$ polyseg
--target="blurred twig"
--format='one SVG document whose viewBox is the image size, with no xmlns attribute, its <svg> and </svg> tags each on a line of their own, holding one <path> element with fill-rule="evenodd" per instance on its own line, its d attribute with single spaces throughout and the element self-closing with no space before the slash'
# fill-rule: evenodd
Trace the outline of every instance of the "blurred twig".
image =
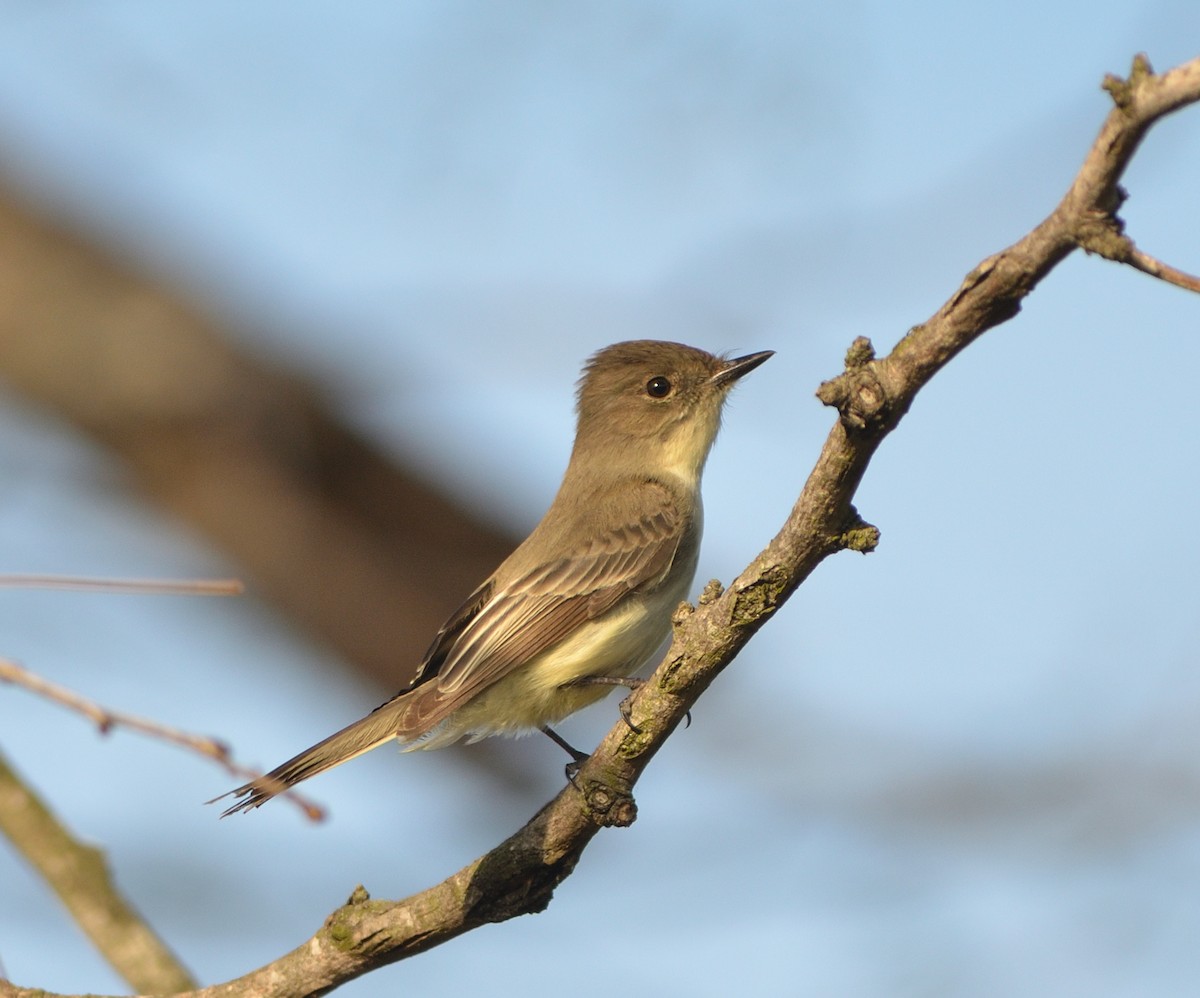
<svg viewBox="0 0 1200 998">
<path fill-rule="evenodd" d="M 240 595 L 245 591 L 242 582 L 236 579 L 192 580 L 117 579 L 36 574 L 0 574 L 0 588 L 40 588 L 123 594 L 151 594 L 217 596 L 231 596 Z"/>
<path fill-rule="evenodd" d="M 236 779 L 247 781 L 261 777 L 260 772 L 243 766 L 234 761 L 231 750 L 225 742 L 211 737 L 190 733 L 138 716 L 108 709 L 67 688 L 49 681 L 9 660 L 0 658 L 0 681 L 10 683 L 81 714 L 93 722 L 102 735 L 118 727 L 137 732 L 190 750 L 215 761 Z M 322 821 L 326 815 L 323 808 L 293 791 L 285 794 L 311 821 Z"/>
</svg>

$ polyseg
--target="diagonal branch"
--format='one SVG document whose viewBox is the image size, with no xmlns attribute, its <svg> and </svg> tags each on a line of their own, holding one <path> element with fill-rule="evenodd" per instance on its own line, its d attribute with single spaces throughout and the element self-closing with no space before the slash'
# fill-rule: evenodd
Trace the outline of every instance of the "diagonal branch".
<svg viewBox="0 0 1200 998">
<path fill-rule="evenodd" d="M 860 338 L 849 348 L 845 372 L 820 387 L 818 397 L 840 414 L 783 528 L 726 591 L 711 582 L 695 608 L 684 606 L 676 615 L 675 641 L 649 682 L 632 696 L 633 729 L 623 721 L 616 724 L 578 772 L 579 789 L 568 786 L 519 832 L 439 885 L 403 901 L 371 901 L 362 887 L 301 947 L 243 978 L 193 993 L 197 998 L 318 995 L 370 970 L 428 949 L 479 925 L 545 909 L 557 884 L 571 873 L 584 848 L 602 825 L 628 825 L 637 813 L 630 791 L 644 768 L 709 684 L 823 559 L 840 550 L 871 551 L 879 533 L 860 519 L 851 501 L 874 452 L 907 411 L 918 391 L 952 358 L 988 329 L 1016 315 L 1024 298 L 1070 251 L 1083 246 L 1097 223 L 1111 230 L 1122 195 L 1117 183 L 1150 125 L 1171 111 L 1200 100 L 1200 58 L 1157 77 L 1139 55 L 1129 80 L 1105 82 L 1116 104 L 1062 202 L 1028 236 L 978 265 L 931 318 L 908 332 L 887 357 L 877 359 L 869 341 Z M 13 997 L 34 994 L 12 988 Z"/>
<path fill-rule="evenodd" d="M 72 916 L 113 968 L 139 992 L 166 993 L 194 987 L 188 971 L 114 886 L 103 852 L 74 838 L 29 787 L 10 768 L 0 756 L 0 830 L 19 845 L 23 856 L 54 889 Z M 0 996 L 11 987 L 0 979 Z"/>
<path fill-rule="evenodd" d="M 1190 291 L 1200 293 L 1200 276 L 1192 275 L 1166 264 L 1136 248 L 1130 240 L 1131 252 L 1127 260 L 1122 261 L 1142 272 Z"/>
<path fill-rule="evenodd" d="M 1114 262 L 1126 264 L 1148 275 L 1193 292 L 1200 292 L 1200 278 L 1171 266 L 1140 250 L 1124 232 L 1121 220 L 1115 216 L 1096 220 L 1081 237 L 1080 245 L 1087 252 L 1094 253 Z"/>
<path fill-rule="evenodd" d="M 78 712 L 93 722 L 101 734 L 107 734 L 114 728 L 120 727 L 186 748 L 218 763 L 231 776 L 237 779 L 253 780 L 262 775 L 235 762 L 228 744 L 214 738 L 183 731 L 146 718 L 109 709 L 65 687 L 49 681 L 9 660 L 0 658 L 0 682 L 10 683 Z M 322 821 L 326 815 L 322 808 L 292 790 L 282 796 L 298 806 L 309 820 Z"/>
</svg>

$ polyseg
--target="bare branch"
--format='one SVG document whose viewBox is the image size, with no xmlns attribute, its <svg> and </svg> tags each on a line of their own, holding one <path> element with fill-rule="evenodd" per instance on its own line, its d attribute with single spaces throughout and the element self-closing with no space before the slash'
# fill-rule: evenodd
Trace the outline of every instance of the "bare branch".
<svg viewBox="0 0 1200 998">
<path fill-rule="evenodd" d="M 1156 77 L 1145 54 L 1137 55 L 1127 81 L 1108 75 L 1103 84 L 1115 104 L 1075 181 L 1056 214 L 1073 221 L 1072 236 L 1077 246 L 1191 291 L 1200 291 L 1200 280 L 1141 252 L 1125 233 L 1125 223 L 1116 215 L 1127 194 L 1119 187 L 1120 178 L 1149 127 L 1162 117 L 1196 100 L 1200 89 L 1200 60 L 1193 60 Z"/>
<path fill-rule="evenodd" d="M 1200 293 L 1200 277 L 1185 272 L 1170 266 L 1143 252 L 1133 247 L 1129 259 L 1125 262 L 1142 272 L 1190 291 Z"/>
<path fill-rule="evenodd" d="M 1200 292 L 1200 278 L 1166 264 L 1138 249 L 1130 238 L 1123 233 L 1121 219 L 1112 216 L 1093 220 L 1087 230 L 1079 234 L 1078 243 L 1086 252 L 1094 253 L 1112 261 L 1125 264 L 1151 276 L 1193 292 Z"/>
<path fill-rule="evenodd" d="M 0 682 L 8 682 L 82 714 L 94 723 L 101 734 L 107 735 L 115 727 L 125 728 L 188 749 L 217 762 L 233 777 L 242 780 L 252 780 L 262 776 L 259 772 L 236 763 L 227 744 L 212 737 L 193 734 L 138 716 L 108 709 L 63 686 L 51 682 L 7 659 L 0 659 Z M 293 792 L 285 794 L 311 821 L 322 821 L 325 816 L 324 808 Z"/>
<path fill-rule="evenodd" d="M 136 990 L 149 993 L 171 993 L 196 987 L 188 971 L 114 886 L 102 851 L 76 840 L 0 756 L 0 829 L 59 896 L 72 916 L 113 968 Z M 10 987 L 0 980 L 0 996 Z"/>
</svg>

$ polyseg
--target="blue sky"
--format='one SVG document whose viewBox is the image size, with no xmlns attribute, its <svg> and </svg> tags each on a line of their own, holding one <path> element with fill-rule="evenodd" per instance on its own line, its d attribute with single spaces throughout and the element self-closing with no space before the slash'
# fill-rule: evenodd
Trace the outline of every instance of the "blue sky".
<svg viewBox="0 0 1200 998">
<path fill-rule="evenodd" d="M 936 309 L 977 261 L 1031 229 L 1060 197 L 1110 106 L 1098 83 L 1144 49 L 1160 70 L 1196 55 L 1200 9 L 1190 3 L 849 4 L 818 9 L 780 2 L 604 5 L 186 3 L 7 4 L 0 42 L 0 169 L 34 201 L 184 289 L 258 350 L 319 378 L 356 424 L 515 531 L 530 527 L 551 497 L 570 445 L 572 386 L 583 358 L 606 342 L 653 335 L 719 350 L 777 350 L 736 393 L 707 473 L 704 578 L 733 576 L 782 523 L 831 422 L 812 394 L 858 334 L 884 348 Z M 877 554 L 831 559 L 717 683 L 641 784 L 636 828 L 600 837 L 546 914 L 481 932 L 346 989 L 350 995 L 486 984 L 495 995 L 551 992 L 601 937 L 638 989 L 669 994 L 1191 994 L 1200 968 L 1197 586 L 1197 298 L 1082 254 L 1061 265 L 1013 322 L 988 334 L 939 376 L 871 466 L 857 505 L 884 536 Z M 282 806 L 223 824 L 196 803 L 226 788 L 215 769 L 126 735 L 100 740 L 77 720 L 14 691 L 0 691 L 4 748 L 80 833 L 106 844 L 119 878 L 206 983 L 239 975 L 302 941 L 359 881 L 380 896 L 401 896 L 444 877 L 519 825 L 536 801 L 504 799 L 448 758 L 378 752 L 311 784 L 336 817 L 315 831 Z M 277 762 L 359 714 L 377 699 L 252 597 L 236 603 L 3 592 L 1 652 L 107 703 L 228 738 L 249 761 Z M 217 553 L 137 500 L 117 469 L 59 422 L 0 397 L 0 569 L 145 576 L 227 572 Z M 1200 121 L 1194 109 L 1157 126 L 1127 176 L 1129 231 L 1145 250 L 1200 271 L 1195 193 Z M 0 856 L 0 960 L 17 983 L 102 992 L 120 987 L 16 861 Z M 614 716 L 602 707 L 569 725 L 577 742 L 593 741 Z M 558 755 L 522 754 L 545 771 L 539 801 L 558 786 Z M 573 989 L 607 994 L 604 974 Z"/>
</svg>

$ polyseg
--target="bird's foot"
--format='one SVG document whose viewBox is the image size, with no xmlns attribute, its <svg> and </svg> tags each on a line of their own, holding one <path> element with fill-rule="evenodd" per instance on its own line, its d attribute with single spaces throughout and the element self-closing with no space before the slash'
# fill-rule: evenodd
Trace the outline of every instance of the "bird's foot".
<svg viewBox="0 0 1200 998">
<path fill-rule="evenodd" d="M 622 717 L 632 732 L 641 735 L 642 729 L 633 722 L 631 715 L 631 701 L 632 693 L 645 685 L 646 679 L 634 677 L 585 676 L 566 682 L 561 688 L 565 689 L 587 686 L 618 686 L 626 688 L 632 692 L 619 703 L 619 710 Z"/>
</svg>

